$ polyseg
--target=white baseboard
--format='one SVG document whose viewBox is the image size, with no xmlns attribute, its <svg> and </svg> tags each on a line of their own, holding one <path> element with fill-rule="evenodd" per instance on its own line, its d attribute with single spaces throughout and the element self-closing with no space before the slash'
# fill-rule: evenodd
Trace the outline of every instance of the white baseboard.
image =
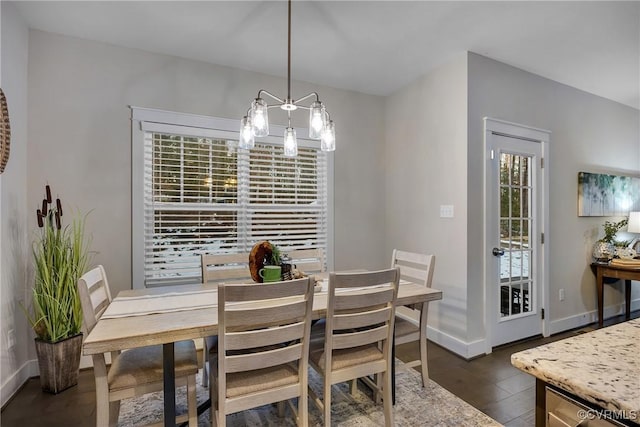
<svg viewBox="0 0 640 427">
<path fill-rule="evenodd" d="M 36 360 L 28 360 L 20 368 L 3 383 L 0 388 L 0 395 L 1 407 L 3 407 L 28 379 L 34 376 L 38 375 L 38 365 Z"/>
<path fill-rule="evenodd" d="M 555 320 L 549 322 L 549 331 L 551 335 L 584 326 L 598 321 L 598 309 L 571 316 Z M 625 310 L 625 304 L 623 303 L 612 305 L 604 308 L 604 319 L 624 314 Z M 631 300 L 631 311 L 640 310 L 640 299 Z"/>
<path fill-rule="evenodd" d="M 28 379 L 39 376 L 39 368 L 37 359 L 33 359 L 25 362 L 0 388 L 0 395 L 1 403 L 0 407 L 3 407 L 10 399 L 22 386 Z M 81 356 L 80 369 L 90 368 L 93 366 L 92 359 L 90 356 Z M 110 354 L 107 354 L 105 362 L 110 363 Z"/>
<path fill-rule="evenodd" d="M 427 331 L 427 336 L 429 340 L 466 359 L 470 359 L 482 355 L 486 354 L 486 340 L 484 338 L 469 342 L 464 341 L 461 339 L 450 335 L 432 327 L 428 326 Z M 551 335 L 584 326 L 598 321 L 597 310 L 587 312 L 552 321 L 549 322 L 549 332 Z M 621 315 L 625 312 L 624 302 L 622 303 L 609 306 L 604 308 L 604 318 Z M 640 310 L 640 299 L 631 300 L 631 311 Z"/>
<path fill-rule="evenodd" d="M 464 358 L 468 359 L 485 354 L 485 339 L 481 339 L 471 342 L 467 342 L 436 329 L 428 326 L 427 329 L 427 335 L 428 339 L 435 343 Z"/>
</svg>

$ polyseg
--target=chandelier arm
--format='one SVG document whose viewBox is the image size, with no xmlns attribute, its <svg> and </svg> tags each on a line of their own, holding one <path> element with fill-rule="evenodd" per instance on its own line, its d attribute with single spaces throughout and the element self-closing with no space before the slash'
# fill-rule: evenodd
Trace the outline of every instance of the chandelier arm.
<svg viewBox="0 0 640 427">
<path fill-rule="evenodd" d="M 316 92 L 312 92 L 293 102 L 294 105 L 296 105 L 301 102 L 315 95 L 317 103 L 318 102 L 320 102 L 319 97 L 319 96 Z"/>
<path fill-rule="evenodd" d="M 278 97 L 265 90 L 261 89 L 258 93 L 258 98 L 261 98 L 261 94 L 264 94 L 277 101 L 284 105 L 285 101 L 285 100 Z"/>
</svg>

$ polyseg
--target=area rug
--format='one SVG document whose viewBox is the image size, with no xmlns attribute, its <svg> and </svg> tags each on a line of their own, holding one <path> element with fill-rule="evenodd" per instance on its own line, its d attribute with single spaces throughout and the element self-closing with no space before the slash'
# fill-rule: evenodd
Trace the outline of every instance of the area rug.
<svg viewBox="0 0 640 427">
<path fill-rule="evenodd" d="M 488 426 L 501 426 L 497 422 L 432 381 L 425 388 L 421 387 L 420 375 L 414 370 L 403 370 L 399 367 L 396 377 L 396 404 L 394 408 L 394 426 L 457 427 Z M 357 427 L 385 425 L 382 405 L 375 405 L 367 393 L 366 387 L 360 384 L 357 396 L 351 396 L 346 383 L 333 386 L 332 397 L 332 426 Z M 118 426 L 137 426 L 160 421 L 163 408 L 162 393 L 152 393 L 136 399 L 128 399 L 122 402 Z M 283 419 L 278 417 L 275 405 L 267 405 L 262 407 L 227 416 L 227 425 L 232 427 L 295 426 L 295 421 L 288 406 Z M 323 426 L 322 413 L 309 401 L 310 426 Z M 309 379 L 312 388 L 321 396 L 322 379 L 311 369 Z M 186 413 L 185 394 L 185 387 L 178 388 L 177 413 Z M 198 404 L 208 399 L 208 389 L 202 386 L 198 374 Z M 199 427 L 211 426 L 208 410 L 199 417 Z"/>
</svg>

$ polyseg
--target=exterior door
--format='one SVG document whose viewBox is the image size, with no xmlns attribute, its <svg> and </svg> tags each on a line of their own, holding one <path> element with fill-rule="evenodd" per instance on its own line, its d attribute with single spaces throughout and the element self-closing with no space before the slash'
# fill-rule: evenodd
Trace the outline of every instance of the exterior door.
<svg viewBox="0 0 640 427">
<path fill-rule="evenodd" d="M 486 134 L 488 161 L 486 184 L 487 205 L 486 254 L 487 269 L 486 288 L 488 317 L 487 321 L 491 346 L 495 346 L 541 334 L 543 323 L 543 288 L 545 282 L 543 268 L 543 225 L 544 220 L 543 177 L 543 141 L 535 140 L 523 135 L 503 133 L 489 130 Z"/>
</svg>

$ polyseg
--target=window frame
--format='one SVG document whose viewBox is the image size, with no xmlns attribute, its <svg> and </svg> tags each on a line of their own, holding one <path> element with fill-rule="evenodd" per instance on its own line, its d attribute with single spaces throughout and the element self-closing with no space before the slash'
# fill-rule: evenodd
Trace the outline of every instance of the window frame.
<svg viewBox="0 0 640 427">
<path fill-rule="evenodd" d="M 145 289 L 144 266 L 144 180 L 144 154 L 145 132 L 162 132 L 212 138 L 225 138 L 237 140 L 240 126 L 240 120 L 222 118 L 146 108 L 131 106 L 131 142 L 132 172 L 131 213 L 132 289 Z M 334 158 L 333 153 L 327 153 L 327 241 L 326 260 L 328 270 L 334 270 Z M 257 142 L 276 145 L 282 144 L 285 127 L 271 124 L 270 129 L 270 135 L 259 139 Z M 299 146 L 319 149 L 320 142 L 301 137 L 297 137 Z M 309 130 L 305 128 L 296 128 L 297 135 L 307 135 Z"/>
</svg>

